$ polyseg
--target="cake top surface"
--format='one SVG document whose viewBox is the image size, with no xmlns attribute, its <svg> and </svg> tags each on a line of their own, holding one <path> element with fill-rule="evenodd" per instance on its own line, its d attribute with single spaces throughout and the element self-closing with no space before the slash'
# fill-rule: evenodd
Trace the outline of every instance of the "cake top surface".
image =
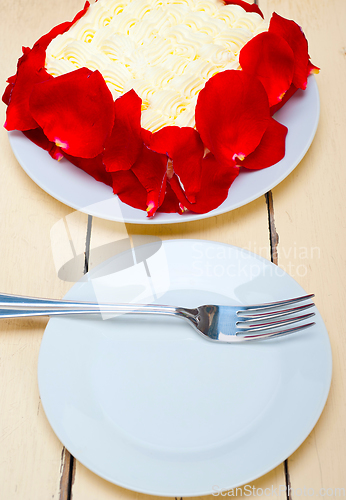
<svg viewBox="0 0 346 500">
<path fill-rule="evenodd" d="M 100 71 L 115 99 L 133 88 L 142 100 L 142 127 L 154 132 L 168 125 L 195 127 L 195 109 L 198 93 L 212 76 L 221 71 L 239 68 L 238 56 L 241 48 L 255 35 L 267 29 L 267 25 L 258 13 L 248 12 L 238 5 L 225 5 L 222 0 L 100 0 L 89 8 L 86 14 L 65 33 L 55 38 L 46 49 L 46 68 L 51 75 L 58 76 L 82 67 Z"/>
</svg>

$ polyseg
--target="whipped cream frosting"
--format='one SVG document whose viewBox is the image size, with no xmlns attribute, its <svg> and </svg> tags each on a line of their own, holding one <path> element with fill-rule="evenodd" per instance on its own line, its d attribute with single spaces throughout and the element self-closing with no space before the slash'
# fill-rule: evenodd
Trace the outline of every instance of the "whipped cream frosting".
<svg viewBox="0 0 346 500">
<path fill-rule="evenodd" d="M 238 57 L 240 49 L 255 35 L 268 29 L 267 25 L 257 13 L 248 13 L 238 5 L 226 5 L 220 0 L 100 0 L 88 9 L 87 13 L 65 33 L 56 37 L 49 45 L 46 52 L 46 69 L 52 76 L 58 76 L 82 67 L 101 71 L 114 100 L 133 88 L 142 100 L 141 126 L 154 132 L 168 125 L 195 127 L 195 108 L 198 94 L 208 79 L 217 73 L 229 69 L 239 69 Z"/>
</svg>

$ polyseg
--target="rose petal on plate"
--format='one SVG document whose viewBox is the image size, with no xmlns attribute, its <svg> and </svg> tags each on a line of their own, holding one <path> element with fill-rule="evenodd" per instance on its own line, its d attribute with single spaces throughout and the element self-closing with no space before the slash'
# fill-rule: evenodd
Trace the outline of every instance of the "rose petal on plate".
<svg viewBox="0 0 346 500">
<path fill-rule="evenodd" d="M 256 149 L 267 127 L 270 116 L 268 98 L 265 89 L 259 80 L 243 71 L 233 70 L 227 70 L 217 74 L 210 79 L 199 93 L 195 113 L 196 127 L 204 144 L 213 154 L 220 164 L 227 164 L 232 168 L 235 158 L 243 158 Z"/>
<path fill-rule="evenodd" d="M 141 134 L 143 142 L 148 145 L 150 142 L 152 134 L 152 132 L 143 128 L 141 130 Z"/>
<path fill-rule="evenodd" d="M 285 155 L 285 141 L 288 130 L 286 127 L 275 120 L 271 117 L 267 128 L 258 147 L 249 155 L 245 159 L 238 164 L 248 169 L 257 169 L 255 170 L 266 168 L 275 164 L 281 160 Z"/>
<path fill-rule="evenodd" d="M 143 143 L 141 135 L 141 99 L 134 90 L 131 90 L 114 101 L 114 124 L 111 134 L 105 144 L 105 148 L 103 156 L 103 160 L 109 173 L 114 171 L 130 169 L 137 159 L 142 149 Z"/>
<path fill-rule="evenodd" d="M 182 204 L 180 202 L 169 183 L 170 182 L 166 182 L 166 191 L 165 196 L 163 202 L 158 209 L 157 212 L 170 213 L 177 213 L 181 214 L 184 212 L 184 208 Z"/>
<path fill-rule="evenodd" d="M 146 211 L 147 211 L 149 217 L 154 215 L 158 208 L 163 202 L 166 190 L 167 168 L 167 156 L 162 154 L 157 153 L 143 146 L 141 154 L 131 169 L 139 181 L 145 189 L 147 193 Z"/>
<path fill-rule="evenodd" d="M 225 5 L 237 5 L 241 7 L 247 12 L 254 12 L 258 14 L 263 18 L 264 18 L 264 16 L 262 12 L 258 6 L 254 3 L 251 4 L 243 0 L 224 0 Z"/>
<path fill-rule="evenodd" d="M 312 64 L 310 60 L 309 59 L 308 66 L 308 77 L 311 74 L 318 74 L 320 72 L 320 68 Z"/>
<path fill-rule="evenodd" d="M 292 83 L 289 89 L 288 89 L 283 98 L 279 103 L 271 107 L 270 110 L 271 116 L 273 116 L 278 110 L 282 108 L 282 107 L 295 93 L 298 89 Z"/>
<path fill-rule="evenodd" d="M 31 130 L 23 131 L 24 135 L 34 143 L 40 147 L 48 152 L 52 158 L 59 161 L 64 157 L 63 153 L 60 147 L 58 147 L 55 143 L 50 141 L 45 135 L 41 128 L 37 128 Z"/>
<path fill-rule="evenodd" d="M 101 154 L 93 158 L 83 158 L 71 156 L 64 152 L 64 157 L 70 161 L 74 165 L 93 177 L 95 180 L 103 183 L 110 186 L 113 186 L 113 179 L 111 174 L 107 172 L 103 163 Z"/>
<path fill-rule="evenodd" d="M 295 62 L 295 69 L 292 83 L 298 88 L 305 89 L 307 84 L 307 77 L 309 73 L 309 66 L 308 43 L 306 38 L 300 26 L 293 21 L 282 17 L 274 12 L 271 19 L 268 31 L 284 38 L 291 48 L 293 50 Z"/>
<path fill-rule="evenodd" d="M 148 195 L 146 190 L 132 171 L 133 170 L 122 170 L 110 174 L 113 179 L 113 192 L 118 195 L 120 200 L 128 205 L 140 210 L 147 211 L 147 201 Z M 167 213 L 174 213 L 176 212 L 181 214 L 184 210 L 177 197 L 168 183 L 166 183 L 166 191 L 164 199 L 157 211 Z"/>
<path fill-rule="evenodd" d="M 107 185 L 112 186 L 113 182 L 112 177 L 106 170 L 102 160 L 102 155 L 98 155 L 97 157 L 89 159 L 74 157 L 65 153 L 54 143 L 48 140 L 42 129 L 39 128 L 23 132 L 25 136 L 29 138 L 30 140 L 43 149 L 49 152 L 50 156 L 58 161 L 65 157 L 70 162 L 93 177 L 94 179 Z"/>
<path fill-rule="evenodd" d="M 200 189 L 201 177 L 201 163 L 204 153 L 204 146 L 199 134 L 195 129 L 188 127 L 167 126 L 150 136 L 148 147 L 153 150 L 159 153 L 167 155 L 172 161 L 173 171 L 179 178 L 184 187 L 185 195 L 190 202 L 194 203 L 196 195 Z"/>
<path fill-rule="evenodd" d="M 8 85 L 6 87 L 2 97 L 2 101 L 7 105 L 8 105 L 11 97 L 12 92 L 17 76 L 16 74 L 7 79 L 7 81 Z"/>
<path fill-rule="evenodd" d="M 54 142 L 70 155 L 83 158 L 92 158 L 103 152 L 105 142 L 112 130 L 114 121 L 114 111 L 112 95 L 99 71 L 92 71 L 86 68 L 82 68 L 77 70 L 57 77 L 34 86 L 29 99 L 31 113 L 50 141 Z"/>
<path fill-rule="evenodd" d="M 201 187 L 196 196 L 196 202 L 191 204 L 187 199 L 178 177 L 174 174 L 170 181 L 171 186 L 178 198 L 182 206 L 195 213 L 206 213 L 218 207 L 224 202 L 228 195 L 229 188 L 239 173 L 239 168 L 233 164 L 232 168 L 228 163 L 222 163 L 217 160 L 212 153 L 208 153 L 202 161 Z"/>
<path fill-rule="evenodd" d="M 46 81 L 53 80 L 52 76 L 48 74 L 44 68 L 45 52 L 40 46 L 35 46 L 33 49 L 23 48 L 23 55 L 18 61 L 17 70 L 17 74 L 9 79 L 11 81 L 5 90 L 3 98 L 8 99 L 8 105 L 6 113 L 6 118 L 5 127 L 8 131 L 13 130 L 19 130 L 23 131 L 37 128 L 38 124 L 32 115 L 29 105 L 29 100 L 33 87 L 37 84 Z"/>
<path fill-rule="evenodd" d="M 35 84 L 54 78 L 45 71 L 45 51 L 52 39 L 68 30 L 77 20 L 85 14 L 90 4 L 87 1 L 84 7 L 75 17 L 71 22 L 66 22 L 59 25 L 54 28 L 42 37 L 34 44 L 33 49 L 27 48 L 23 48 L 23 56 L 18 60 L 17 73 L 8 79 L 8 84 L 3 95 L 3 101 L 8 105 L 5 126 L 6 130 L 28 130 L 36 128 L 38 125 L 31 115 L 29 104 L 29 98 L 33 87 Z"/>
<path fill-rule="evenodd" d="M 147 205 L 147 191 L 132 171 L 133 170 L 120 170 L 111 174 L 113 181 L 113 192 L 118 195 L 119 199 L 124 203 L 134 208 L 146 211 Z"/>
<path fill-rule="evenodd" d="M 265 32 L 254 37 L 241 49 L 239 57 L 239 62 L 242 69 L 252 76 L 256 76 L 262 83 L 267 93 L 270 107 L 281 101 L 284 95 L 291 85 L 294 73 L 295 64 L 293 51 L 285 39 L 273 33 Z"/>
</svg>

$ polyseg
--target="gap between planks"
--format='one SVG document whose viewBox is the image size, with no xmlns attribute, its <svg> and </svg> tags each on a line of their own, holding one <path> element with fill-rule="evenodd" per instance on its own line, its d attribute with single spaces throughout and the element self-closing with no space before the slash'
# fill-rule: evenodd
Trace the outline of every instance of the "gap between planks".
<svg viewBox="0 0 346 500">
<path fill-rule="evenodd" d="M 268 218 L 269 236 L 270 244 L 270 248 L 271 262 L 278 266 L 278 250 L 279 236 L 276 229 L 275 222 L 274 212 L 273 199 L 272 192 L 270 191 L 265 194 L 266 204 L 267 204 Z"/>
<path fill-rule="evenodd" d="M 76 461 L 73 455 L 63 446 L 61 457 L 60 480 L 59 496 L 59 500 L 72 500 L 72 489 L 75 477 L 76 465 Z M 89 268 L 90 256 L 91 232 L 92 228 L 92 216 L 88 214 L 87 228 L 86 233 L 84 268 L 84 275 L 88 272 Z"/>
<path fill-rule="evenodd" d="M 65 447 L 63 447 L 61 457 L 61 472 L 60 481 L 59 496 L 59 500 L 72 500 L 72 486 L 74 481 L 75 471 L 75 460 L 74 458 Z"/>
<path fill-rule="evenodd" d="M 271 262 L 278 266 L 278 253 L 279 235 L 276 229 L 274 212 L 274 208 L 272 191 L 270 191 L 265 194 L 266 204 L 267 204 L 268 218 L 268 224 L 269 234 L 270 248 Z M 283 464 L 284 466 L 284 471 L 286 487 L 286 500 L 292 500 L 291 495 L 291 484 L 289 471 L 288 464 L 288 460 L 286 459 Z"/>
</svg>

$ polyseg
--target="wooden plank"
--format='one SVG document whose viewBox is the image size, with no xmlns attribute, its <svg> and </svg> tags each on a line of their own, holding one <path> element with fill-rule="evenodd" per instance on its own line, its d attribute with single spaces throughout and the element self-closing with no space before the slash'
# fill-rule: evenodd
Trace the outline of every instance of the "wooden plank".
<svg viewBox="0 0 346 500">
<path fill-rule="evenodd" d="M 131 491 L 112 484 L 106 481 L 92 473 L 77 461 L 77 469 L 76 478 L 72 488 L 73 499 L 100 500 L 155 500 L 153 499 L 162 500 L 169 497 L 159 497 L 142 494 Z M 285 480 L 282 465 L 253 482 L 223 494 L 227 498 L 231 497 L 248 498 L 251 500 L 257 497 L 266 495 L 268 497 L 272 496 L 278 500 L 286 500 L 285 485 Z M 193 497 L 199 500 L 211 500 L 214 498 L 222 498 L 221 495 L 210 495 L 208 496 Z M 175 500 L 182 500 L 181 497 Z"/>
<path fill-rule="evenodd" d="M 0 342 L 1 346 L 0 375 L 1 384 L 0 403 L 1 410 L 0 433 L 0 498 L 13 498 L 14 492 L 17 499 L 26 499 L 32 494 L 32 498 L 43 499 L 47 498 L 48 493 L 57 496 L 60 488 L 61 444 L 54 435 L 45 417 L 39 397 L 37 383 L 37 359 L 42 336 L 47 320 L 43 319 L 23 320 L 3 320 L 0 325 Z M 3 179 L 1 191 L 2 202 L 0 228 L 3 239 L 0 252 L 1 268 L 0 289 L 7 292 L 38 296 L 62 297 L 70 287 L 71 283 L 59 280 L 52 256 L 50 232 L 56 221 L 71 210 L 43 194 L 19 169 L 12 159 L 7 165 L 12 164 L 14 173 Z M 85 229 L 80 232 L 86 234 L 86 216 L 83 216 L 80 225 Z M 7 145 L 1 140 L 2 152 L 6 151 Z"/>
<path fill-rule="evenodd" d="M 245 248 L 253 252 L 266 258 L 270 258 L 270 250 L 268 236 L 268 231 L 267 212 L 265 198 L 264 196 L 243 207 L 239 208 L 231 212 L 207 219 L 185 223 L 167 225 L 147 226 L 144 227 L 137 224 L 127 225 L 128 231 L 131 235 L 145 234 L 149 234 L 162 237 L 162 239 L 191 238 L 210 240 L 217 241 Z"/>
<path fill-rule="evenodd" d="M 44 414 L 39 396 L 37 384 L 37 360 L 41 339 L 47 320 L 42 318 L 29 320 L 3 320 L 0 325 L 0 406 L 1 410 L 0 429 L 0 499 L 45 500 L 49 498 L 58 498 L 62 487 L 61 474 L 65 463 L 61 444 L 54 434 Z M 70 287 L 72 283 L 59 279 L 54 261 L 51 237 L 56 230 L 56 224 L 73 211 L 55 200 L 38 188 L 24 172 L 15 159 L 10 147 L 6 131 L 1 126 L 0 135 L 1 163 L 0 204 L 0 228 L 2 243 L 0 247 L 0 290 L 13 293 L 42 296 L 62 297 Z M 4 88 L 6 79 L 15 72 L 22 45 L 30 46 L 44 33 L 57 23 L 71 18 L 80 7 L 80 1 L 72 0 L 66 4 L 51 0 L 15 1 L 1 0 L 0 30 L 1 60 L 0 74 L 1 92 Z M 81 249 L 85 248 L 86 216 L 77 214 L 71 228 L 75 246 Z M 0 123 L 5 122 L 5 105 L 0 105 Z"/>
<path fill-rule="evenodd" d="M 288 460 L 288 469 L 293 492 L 310 488 L 314 490 L 314 495 L 336 497 L 345 495 L 345 483 L 346 409 L 344 403 L 346 376 L 345 362 L 346 346 L 342 316 L 346 297 L 345 282 L 345 198 L 346 172 L 344 167 L 345 145 L 345 122 L 346 104 L 344 86 L 346 75 L 345 57 L 346 37 L 345 27 L 346 19 L 346 3 L 341 0 L 300 1 L 261 0 L 260 5 L 267 16 L 273 10 L 286 17 L 296 20 L 302 27 L 309 41 L 309 51 L 313 63 L 321 67 L 321 73 L 316 77 L 320 93 L 321 115 L 316 137 L 306 156 L 294 172 L 273 191 L 274 214 L 276 227 L 279 235 L 278 254 L 279 265 L 288 271 L 306 290 L 316 293 L 316 303 L 328 329 L 333 351 L 333 378 L 331 390 L 325 409 L 315 428 L 305 442 Z"/>
</svg>

